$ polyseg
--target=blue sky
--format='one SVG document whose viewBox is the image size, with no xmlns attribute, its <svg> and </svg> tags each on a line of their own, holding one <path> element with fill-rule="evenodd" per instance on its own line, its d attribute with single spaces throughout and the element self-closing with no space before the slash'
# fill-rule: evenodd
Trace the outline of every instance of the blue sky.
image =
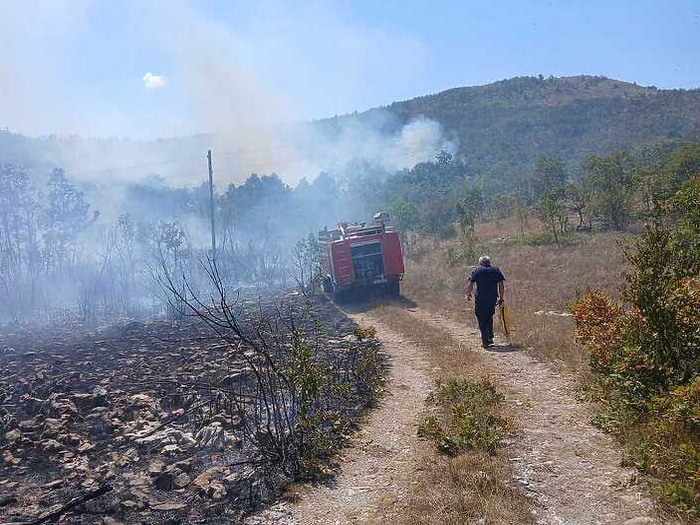
<svg viewBox="0 0 700 525">
<path fill-rule="evenodd" d="M 700 88 L 700 0 L 537 1 L 533 0 L 429 1 L 371 0 L 311 2 L 212 0 L 193 1 L 83 0 L 1 0 L 0 34 L 7 40 L 0 53 L 0 127 L 35 135 L 80 133 L 86 135 L 149 138 L 239 127 L 238 134 L 259 126 L 274 126 L 280 121 L 318 118 L 359 110 L 457 86 L 482 84 L 518 75 L 554 75 L 597 74 L 664 88 Z M 151 72 L 149 88 L 143 78 Z"/>
</svg>

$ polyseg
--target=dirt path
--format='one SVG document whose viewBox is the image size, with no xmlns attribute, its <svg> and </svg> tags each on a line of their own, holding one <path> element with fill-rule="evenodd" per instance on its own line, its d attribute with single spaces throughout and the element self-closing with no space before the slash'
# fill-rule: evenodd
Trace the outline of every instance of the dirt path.
<svg viewBox="0 0 700 525">
<path fill-rule="evenodd" d="M 507 391 L 520 432 L 517 438 L 507 444 L 507 450 L 514 464 L 515 476 L 533 500 L 533 512 L 539 524 L 590 524 L 609 523 L 635 525 L 653 523 L 651 501 L 643 488 L 634 483 L 635 471 L 620 467 L 620 451 L 611 438 L 589 424 L 591 409 L 576 399 L 572 380 L 558 372 L 551 366 L 503 346 L 487 352 L 481 349 L 477 330 L 463 326 L 442 316 L 417 308 L 408 308 L 409 312 L 417 318 L 445 331 L 465 349 L 482 353 L 493 376 Z M 371 412 L 368 421 L 341 459 L 342 470 L 331 485 L 324 484 L 302 487 L 298 504 L 281 503 L 248 521 L 251 525 L 272 522 L 290 524 L 396 523 L 427 454 L 426 445 L 418 440 L 415 425 L 424 406 L 424 400 L 433 383 L 430 368 L 417 346 L 370 313 L 351 315 L 356 322 L 374 325 L 387 353 L 391 356 L 391 369 L 387 395 L 379 408 Z"/>
<path fill-rule="evenodd" d="M 651 501 L 643 488 L 634 484 L 635 470 L 620 467 L 620 450 L 609 436 L 589 424 L 591 413 L 590 408 L 576 400 L 572 381 L 547 364 L 538 361 L 520 352 L 509 351 L 506 345 L 485 353 L 481 348 L 478 331 L 461 325 L 439 315 L 416 308 L 409 308 L 410 312 L 418 318 L 439 326 L 468 348 L 486 354 L 494 377 L 509 391 L 508 400 L 515 405 L 516 420 L 521 432 L 509 449 L 518 480 L 537 502 L 534 512 L 539 523 L 570 524 L 618 523 L 655 523 L 651 518 Z"/>
<path fill-rule="evenodd" d="M 375 325 L 384 350 L 390 356 L 390 368 L 387 392 L 383 397 L 378 408 L 371 411 L 367 421 L 340 459 L 342 470 L 331 484 L 301 487 L 297 492 L 301 500 L 295 504 L 282 503 L 247 521 L 252 524 L 273 522 L 291 524 L 393 523 L 406 503 L 429 448 L 424 442 L 419 441 L 416 432 L 416 424 L 423 409 L 426 393 L 433 387 L 429 374 L 429 367 L 418 348 L 369 314 L 352 314 L 351 318 L 359 324 Z"/>
</svg>

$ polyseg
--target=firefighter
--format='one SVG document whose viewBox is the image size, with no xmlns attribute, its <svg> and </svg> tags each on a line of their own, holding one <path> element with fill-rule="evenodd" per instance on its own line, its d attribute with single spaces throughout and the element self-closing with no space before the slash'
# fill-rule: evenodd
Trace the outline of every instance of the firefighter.
<svg viewBox="0 0 700 525">
<path fill-rule="evenodd" d="M 478 266 L 470 275 L 467 280 L 467 299 L 471 302 L 475 284 L 476 285 L 475 304 L 475 314 L 477 318 L 483 347 L 487 348 L 494 345 L 493 320 L 496 305 L 502 305 L 504 298 L 504 285 L 505 277 L 499 268 L 492 266 L 490 258 L 485 255 L 479 258 Z"/>
</svg>

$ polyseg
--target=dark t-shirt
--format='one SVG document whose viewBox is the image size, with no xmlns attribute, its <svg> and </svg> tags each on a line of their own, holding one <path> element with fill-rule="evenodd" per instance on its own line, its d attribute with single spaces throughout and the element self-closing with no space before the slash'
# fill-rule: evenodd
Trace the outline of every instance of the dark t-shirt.
<svg viewBox="0 0 700 525">
<path fill-rule="evenodd" d="M 504 281 L 505 277 L 499 268 L 490 266 L 478 266 L 471 274 L 468 279 L 476 284 L 475 304 L 478 306 L 491 306 L 495 305 L 498 295 L 498 283 Z"/>
</svg>

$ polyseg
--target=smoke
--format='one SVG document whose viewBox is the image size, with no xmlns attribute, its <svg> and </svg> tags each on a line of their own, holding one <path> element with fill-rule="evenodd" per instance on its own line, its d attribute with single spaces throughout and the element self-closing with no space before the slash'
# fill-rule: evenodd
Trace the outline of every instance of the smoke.
<svg viewBox="0 0 700 525">
<path fill-rule="evenodd" d="M 45 264 L 40 283 L 47 295 L 39 301 L 45 309 L 96 300 L 90 290 L 100 290 L 102 306 L 122 304 L 128 314 L 150 282 L 148 269 L 156 263 L 154 244 L 184 228 L 191 249 L 185 262 L 193 268 L 209 241 L 207 174 L 206 151 L 212 149 L 216 187 L 222 194 L 229 183 L 242 184 L 252 174 L 277 174 L 281 177 L 256 178 L 218 200 L 219 257 L 226 255 L 237 280 L 284 282 L 288 277 L 288 258 L 298 237 L 339 220 L 368 219 L 378 208 L 377 195 L 353 190 L 351 176 L 363 186 L 365 181 L 434 157 L 440 149 L 453 150 L 438 123 L 417 116 L 400 118 L 384 108 L 325 120 L 321 117 L 374 107 L 401 97 L 400 93 L 382 91 L 388 75 L 408 86 L 423 70 L 424 53 L 419 43 L 363 27 L 336 12 L 337 4 L 231 3 L 226 12 L 207 12 L 202 3 L 172 0 L 166 4 L 131 0 L 111 4 L 95 0 L 31 0 L 5 4 L 0 30 L 8 42 L 0 51 L 0 126 L 42 138 L 0 132 L 0 163 L 23 165 L 35 182 L 30 199 L 17 200 L 18 209 L 31 200 L 46 206 L 44 180 L 53 168 L 63 168 L 101 217 L 73 236 L 72 263 L 55 276 L 48 269 L 61 265 Z M 19 257 L 11 293 L 26 298 L 35 280 L 27 263 L 35 256 Z M 127 242 L 119 243 L 119 228 L 133 220 L 136 266 L 122 268 Z M 27 247 L 50 241 L 51 232 L 36 214 L 36 228 L 23 228 L 23 235 L 35 235 Z M 16 315 L 32 315 L 35 305 L 27 304 Z M 0 277 L 14 274 L 0 267 Z"/>
<path fill-rule="evenodd" d="M 407 83 L 422 72 L 427 57 L 419 42 L 358 25 L 343 14 L 340 7 L 314 3 L 302 5 L 271 1 L 223 13 L 211 12 L 185 0 L 172 0 L 164 9 L 162 4 L 128 1 L 106 13 L 104 3 L 93 1 L 70 2 L 57 0 L 22 7 L 12 2 L 2 28 L 9 33 L 8 60 L 0 60 L 4 78 L 19 78 L 17 90 L 12 82 L 1 82 L 0 126 L 41 135 L 58 132 L 133 138 L 55 139 L 42 141 L 32 158 L 23 158 L 21 163 L 43 174 L 53 167 L 65 168 L 70 176 L 87 185 L 112 191 L 156 173 L 173 185 L 197 185 L 206 179 L 206 149 L 212 149 L 218 187 L 241 182 L 252 173 L 277 173 L 289 184 L 325 171 L 340 173 L 361 161 L 383 170 L 399 169 L 433 157 L 441 149 L 452 149 L 438 123 L 421 118 L 401 123 L 386 111 L 310 123 L 308 118 L 356 110 L 350 103 L 371 105 L 392 100 L 379 98 L 387 73 Z M 79 56 L 104 77 L 107 88 L 97 91 L 80 81 L 70 54 L 80 47 Z M 105 26 L 106 36 L 128 46 L 123 50 L 90 51 L 84 42 L 100 23 Z M 136 73 L 128 64 L 125 53 L 149 55 L 154 64 Z M 127 87 L 115 85 L 123 75 L 135 76 Z M 32 43 L 37 37 L 53 50 L 43 59 L 44 47 Z M 154 134 L 179 138 L 152 140 Z M 120 200 L 108 195 L 106 207 Z M 64 36 L 74 32 L 74 43 Z M 33 9 L 39 16 L 26 16 Z"/>
</svg>

